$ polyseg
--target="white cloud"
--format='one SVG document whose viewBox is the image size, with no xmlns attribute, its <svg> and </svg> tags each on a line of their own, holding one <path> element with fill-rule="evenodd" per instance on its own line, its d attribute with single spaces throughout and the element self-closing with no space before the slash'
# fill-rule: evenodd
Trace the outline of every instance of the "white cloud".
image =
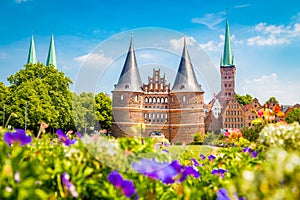
<svg viewBox="0 0 300 200">
<path fill-rule="evenodd" d="M 261 22 L 254 27 L 254 29 L 259 35 L 247 39 L 247 44 L 251 46 L 256 45 L 260 46 L 271 45 L 275 45 L 290 44 L 292 40 L 298 37 L 300 37 L 300 25 L 299 23 L 295 23 L 291 25 L 269 25 L 266 23 Z"/>
<path fill-rule="evenodd" d="M 194 18 L 191 20 L 193 24 L 194 23 L 202 24 L 204 25 L 211 29 L 214 29 L 216 25 L 220 24 L 220 23 L 226 19 L 226 14 L 225 12 L 222 12 L 218 13 L 210 13 L 206 14 L 202 17 Z"/>
<path fill-rule="evenodd" d="M 222 33 L 220 36 L 219 34 L 219 40 L 217 41 L 212 41 L 214 40 L 209 41 L 206 43 L 204 43 L 200 44 L 200 47 L 207 51 L 211 51 L 222 52 L 223 50 L 223 48 L 225 37 Z M 231 43 L 236 44 L 243 44 L 243 41 L 241 40 L 237 40 L 235 36 L 236 35 L 231 35 L 230 40 L 231 38 Z"/>
<path fill-rule="evenodd" d="M 290 104 L 292 105 L 299 101 L 300 95 L 300 82 L 291 81 L 287 82 L 281 80 L 276 73 L 273 73 L 269 75 L 264 75 L 255 79 L 251 80 L 244 80 L 240 85 L 239 89 L 242 94 L 246 94 L 247 93 L 259 99 L 262 104 L 272 96 L 274 96 L 278 99 L 281 104 Z"/>
<path fill-rule="evenodd" d="M 74 58 L 75 61 L 83 63 L 83 65 L 95 67 L 105 67 L 111 63 L 113 61 L 112 58 L 108 57 L 107 57 L 102 53 L 92 53 L 90 54 L 89 54 L 81 56 Z"/>
<path fill-rule="evenodd" d="M 154 55 L 147 52 L 143 53 L 138 54 L 140 53 L 137 54 L 138 58 L 147 59 L 153 59 L 156 57 Z"/>
<path fill-rule="evenodd" d="M 21 3 L 25 3 L 29 1 L 27 0 L 16 0 L 14 1 L 18 4 Z"/>
<path fill-rule="evenodd" d="M 170 41 L 170 45 L 171 49 L 175 50 L 176 51 L 182 50 L 184 41 L 184 37 L 182 37 L 178 39 L 171 39 Z M 186 35 L 186 44 L 192 46 L 196 44 L 196 40 L 192 37 L 187 37 Z"/>
<path fill-rule="evenodd" d="M 243 4 L 241 5 L 237 5 L 232 8 L 242 8 L 250 6 L 252 4 Z"/>
</svg>

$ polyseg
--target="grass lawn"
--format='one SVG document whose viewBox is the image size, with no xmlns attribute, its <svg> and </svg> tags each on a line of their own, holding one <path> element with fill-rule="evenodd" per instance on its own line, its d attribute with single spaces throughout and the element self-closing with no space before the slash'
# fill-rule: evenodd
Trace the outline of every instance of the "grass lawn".
<svg viewBox="0 0 300 200">
<path fill-rule="evenodd" d="M 212 153 L 214 154 L 217 147 L 213 147 L 204 145 L 172 145 L 168 147 L 168 150 L 176 155 L 180 156 L 185 150 L 191 151 L 191 152 L 193 155 L 198 157 L 200 154 L 201 153 L 207 156 L 208 155 Z"/>
</svg>

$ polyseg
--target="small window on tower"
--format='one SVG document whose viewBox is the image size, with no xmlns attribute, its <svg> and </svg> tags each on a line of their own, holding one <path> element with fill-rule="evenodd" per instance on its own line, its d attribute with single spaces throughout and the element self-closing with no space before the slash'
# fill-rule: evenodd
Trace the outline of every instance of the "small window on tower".
<svg viewBox="0 0 300 200">
<path fill-rule="evenodd" d="M 183 96 L 182 98 L 182 102 L 185 103 L 186 101 L 186 96 Z"/>
<path fill-rule="evenodd" d="M 137 95 L 135 95 L 135 101 L 138 101 L 139 100 L 139 96 Z"/>
<path fill-rule="evenodd" d="M 124 98 L 124 96 L 122 95 L 120 95 L 120 100 L 123 100 Z"/>
<path fill-rule="evenodd" d="M 225 84 L 225 87 L 227 87 L 227 84 Z"/>
</svg>

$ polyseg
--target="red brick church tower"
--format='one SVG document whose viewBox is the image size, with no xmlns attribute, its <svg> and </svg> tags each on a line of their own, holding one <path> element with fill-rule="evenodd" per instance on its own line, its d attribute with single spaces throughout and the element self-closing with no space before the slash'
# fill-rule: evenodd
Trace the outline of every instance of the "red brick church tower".
<svg viewBox="0 0 300 200">
<path fill-rule="evenodd" d="M 197 81 L 195 74 L 187 48 L 185 38 L 184 43 L 183 51 L 176 78 L 172 90 L 167 82 L 166 77 L 160 74 L 160 69 L 153 71 L 153 76 L 148 78 L 148 83 L 142 84 L 136 61 L 133 45 L 131 39 L 128 53 L 118 82 L 112 92 L 113 94 L 113 123 L 112 127 L 113 135 L 119 137 L 136 134 L 133 129 L 137 130 L 141 136 L 146 137 L 153 131 L 161 132 L 172 142 L 192 142 L 193 138 L 192 134 L 199 132 L 204 133 L 204 93 Z"/>
</svg>

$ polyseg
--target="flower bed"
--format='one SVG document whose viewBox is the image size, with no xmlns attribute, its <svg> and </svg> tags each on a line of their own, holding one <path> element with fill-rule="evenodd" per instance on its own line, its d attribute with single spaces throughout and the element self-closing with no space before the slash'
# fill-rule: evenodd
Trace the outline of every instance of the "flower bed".
<svg viewBox="0 0 300 200">
<path fill-rule="evenodd" d="M 290 124 L 268 124 L 260 134 L 259 143 L 253 144 L 245 141 L 237 130 L 226 133 L 230 144 L 225 148 L 220 148 L 214 152 L 210 147 L 196 146 L 187 147 L 163 145 L 156 149 L 155 141 L 148 139 L 142 140 L 138 138 L 123 138 L 117 139 L 95 135 L 90 136 L 71 133 L 65 134 L 62 130 L 58 130 L 56 135 L 43 134 L 40 139 L 29 136 L 22 130 L 9 131 L 0 128 L 0 149 L 1 153 L 0 162 L 0 199 L 70 199 L 74 198 L 83 199 L 252 199 L 300 199 L 300 158 L 298 137 L 300 129 L 299 123 Z"/>
</svg>

